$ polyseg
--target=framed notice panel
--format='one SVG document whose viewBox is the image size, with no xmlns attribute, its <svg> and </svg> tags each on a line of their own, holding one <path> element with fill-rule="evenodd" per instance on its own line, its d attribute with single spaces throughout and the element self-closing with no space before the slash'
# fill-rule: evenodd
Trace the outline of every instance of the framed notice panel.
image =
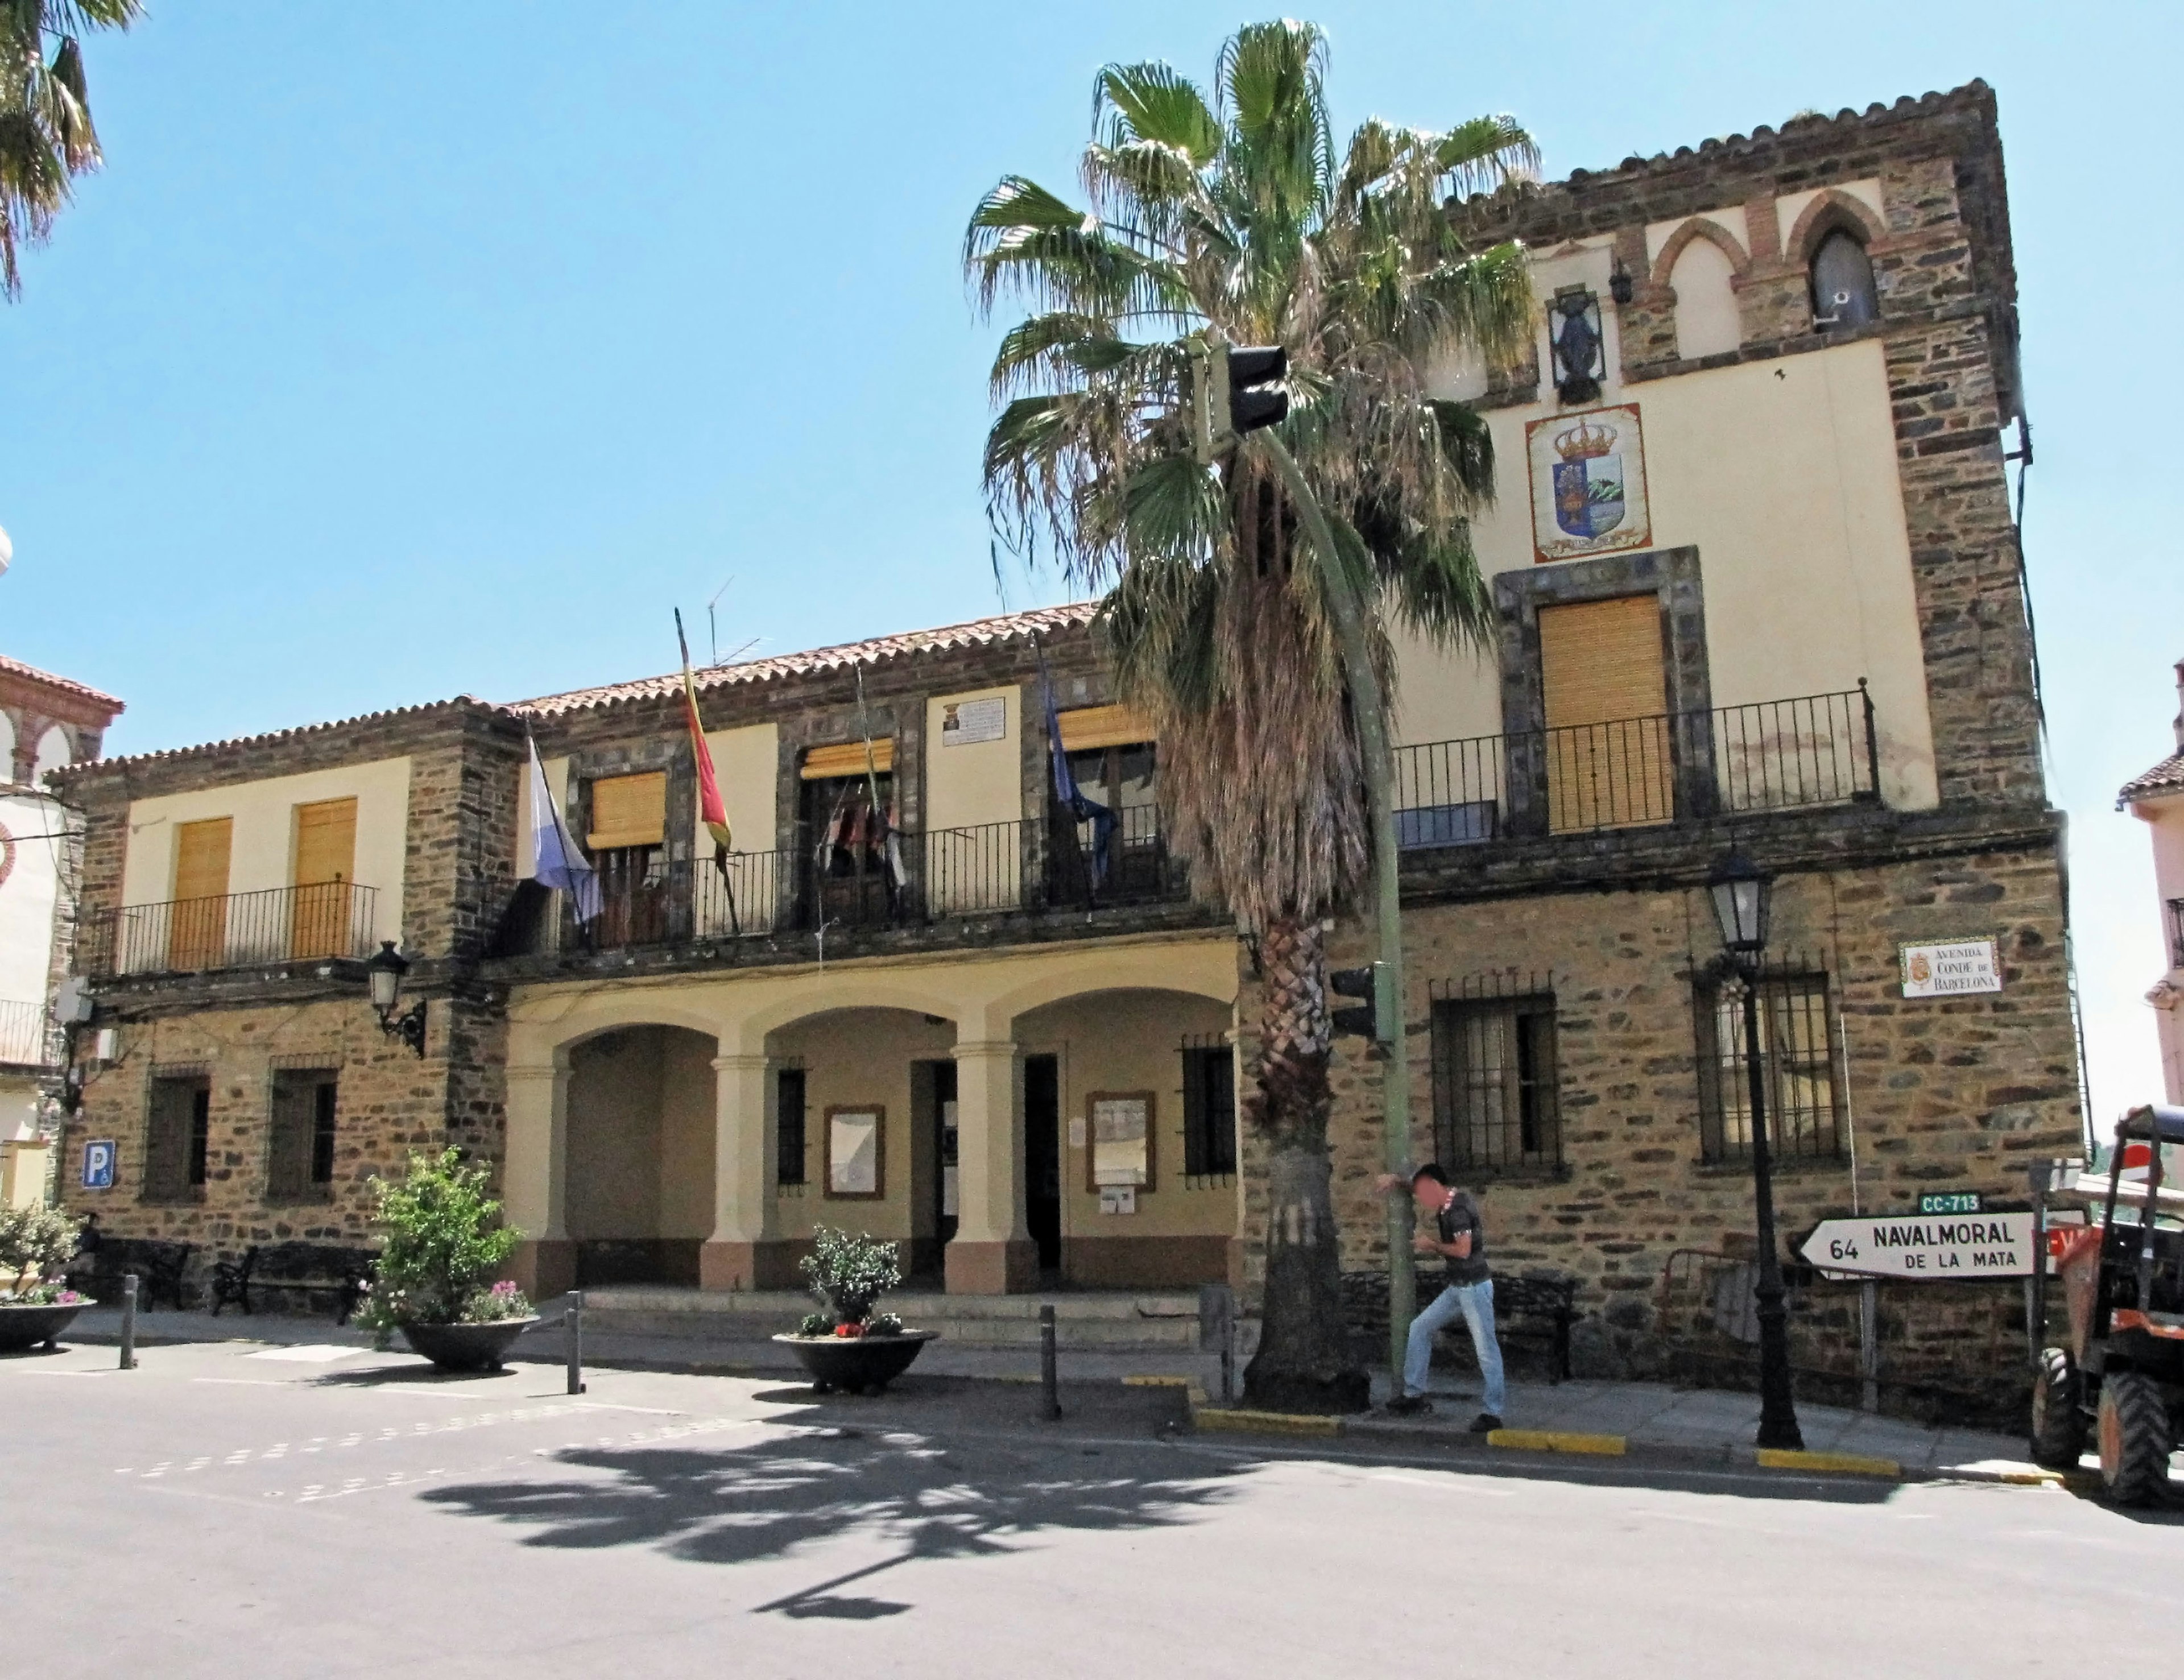
<svg viewBox="0 0 2184 1680">
<path fill-rule="evenodd" d="M 829 1106 L 825 1112 L 827 1131 L 825 1196 L 832 1199 L 880 1199 L 883 1195 L 883 1106 L 875 1104 Z"/>
<path fill-rule="evenodd" d="M 1088 1189 L 1095 1193 L 1126 1187 L 1139 1190 L 1150 1190 L 1154 1181 L 1154 1093 L 1150 1090 L 1132 1092 L 1092 1092 L 1088 1098 L 1089 1144 L 1087 1154 Z"/>
</svg>

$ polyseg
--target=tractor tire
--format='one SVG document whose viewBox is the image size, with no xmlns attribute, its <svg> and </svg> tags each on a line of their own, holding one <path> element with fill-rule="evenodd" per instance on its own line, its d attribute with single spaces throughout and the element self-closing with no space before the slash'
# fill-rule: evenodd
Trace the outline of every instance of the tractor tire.
<svg viewBox="0 0 2184 1680">
<path fill-rule="evenodd" d="M 2104 1491 L 2112 1503 L 2126 1506 L 2145 1506 L 2159 1503 L 2166 1494 L 2172 1435 L 2164 1399 L 2156 1382 L 2141 1372 L 2125 1371 L 2103 1377 L 2097 1416 L 2101 1475 Z"/>
<path fill-rule="evenodd" d="M 2064 1349 L 2049 1348 L 2042 1352 L 2039 1371 L 2034 1379 L 2031 1400 L 2031 1455 L 2036 1463 L 2049 1468 L 2067 1469 L 2076 1467 L 2084 1449 L 2088 1425 L 2082 1409 L 2083 1382 L 2071 1355 Z"/>
</svg>

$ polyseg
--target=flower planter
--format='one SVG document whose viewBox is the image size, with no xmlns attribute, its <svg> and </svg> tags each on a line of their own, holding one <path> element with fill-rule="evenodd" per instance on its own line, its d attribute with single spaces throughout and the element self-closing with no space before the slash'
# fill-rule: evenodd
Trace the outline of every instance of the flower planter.
<svg viewBox="0 0 2184 1680">
<path fill-rule="evenodd" d="M 438 1324 L 404 1323 L 399 1328 L 411 1349 L 443 1371 L 465 1372 L 494 1371 L 502 1369 L 509 1349 L 526 1329 L 540 1321 L 536 1316 L 486 1322 Z"/>
<path fill-rule="evenodd" d="M 877 1395 L 914 1362 L 923 1345 L 939 1333 L 931 1330 L 905 1330 L 894 1336 L 872 1335 L 853 1338 L 780 1334 L 772 1339 L 791 1349 L 811 1379 L 815 1393 L 845 1392 Z"/>
<path fill-rule="evenodd" d="M 90 1302 L 80 1301 L 64 1304 L 36 1305 L 0 1305 L 0 1352 L 15 1352 L 42 1345 L 49 1346 Z"/>
</svg>

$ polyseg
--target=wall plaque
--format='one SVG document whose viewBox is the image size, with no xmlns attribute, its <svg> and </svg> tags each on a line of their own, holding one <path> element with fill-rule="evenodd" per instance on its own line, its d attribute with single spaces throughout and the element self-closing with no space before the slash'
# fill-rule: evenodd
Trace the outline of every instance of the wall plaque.
<svg viewBox="0 0 2184 1680">
<path fill-rule="evenodd" d="M 1903 946 L 1899 948 L 1903 996 L 1908 999 L 2001 993 L 2003 987 L 1996 944 L 1992 938 Z"/>
<path fill-rule="evenodd" d="M 1647 547 L 1652 537 L 1638 405 L 1623 404 L 1531 421 L 1525 431 L 1537 561 L 1541 563 Z"/>
<path fill-rule="evenodd" d="M 940 736 L 943 746 L 956 746 L 1002 740 L 1006 733 L 1006 697 L 994 696 L 982 698 L 944 704 Z"/>
</svg>

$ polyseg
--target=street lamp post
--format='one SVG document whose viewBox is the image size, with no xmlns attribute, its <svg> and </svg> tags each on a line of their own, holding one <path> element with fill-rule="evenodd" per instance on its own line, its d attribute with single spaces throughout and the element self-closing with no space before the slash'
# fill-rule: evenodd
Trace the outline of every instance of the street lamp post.
<svg viewBox="0 0 2184 1680">
<path fill-rule="evenodd" d="M 1735 847 L 1708 887 L 1727 956 L 1741 982 L 1758 1253 L 1756 1293 L 1759 1336 L 1761 1415 L 1756 1444 L 1763 1449 L 1802 1449 L 1803 1444 L 1794 1408 L 1783 1285 L 1774 1219 L 1758 998 L 1761 961 L 1768 935 L 1773 882 Z"/>
</svg>

